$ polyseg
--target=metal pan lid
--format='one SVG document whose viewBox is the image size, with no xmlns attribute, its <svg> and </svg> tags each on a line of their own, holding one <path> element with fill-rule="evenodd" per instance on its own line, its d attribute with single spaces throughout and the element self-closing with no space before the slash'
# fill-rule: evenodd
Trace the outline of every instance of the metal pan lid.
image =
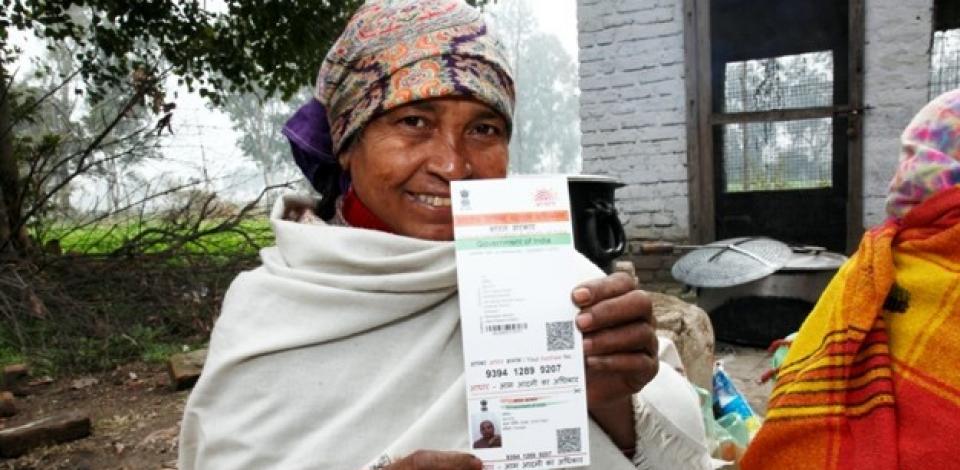
<svg viewBox="0 0 960 470">
<path fill-rule="evenodd" d="M 793 255 L 791 248 L 785 243 L 765 237 L 738 237 L 715 242 L 692 251 L 680 258 L 672 267 L 672 277 L 689 285 L 699 287 L 728 287 L 747 283 L 767 276 L 782 268 Z"/>
<path fill-rule="evenodd" d="M 847 257 L 841 254 L 827 251 L 817 251 L 811 252 L 793 250 L 794 252 L 781 271 L 814 271 L 835 270 L 841 267 L 843 263 L 847 261 Z"/>
</svg>

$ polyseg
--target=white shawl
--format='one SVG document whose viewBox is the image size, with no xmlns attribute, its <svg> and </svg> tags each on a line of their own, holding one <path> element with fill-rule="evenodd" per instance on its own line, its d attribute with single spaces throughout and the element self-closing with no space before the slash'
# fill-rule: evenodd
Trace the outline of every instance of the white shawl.
<svg viewBox="0 0 960 470">
<path fill-rule="evenodd" d="M 453 243 L 426 241 L 381 232 L 322 224 L 312 225 L 282 220 L 281 202 L 271 218 L 277 245 L 261 251 L 263 266 L 239 275 L 228 290 L 221 313 L 213 332 L 204 370 L 187 403 L 181 429 L 179 466 L 180 470 L 285 469 L 362 469 L 388 458 L 397 459 L 418 449 L 469 450 Z M 591 469 L 616 470 L 634 468 L 597 425 L 591 424 Z M 598 275 L 594 267 L 584 278 Z"/>
</svg>

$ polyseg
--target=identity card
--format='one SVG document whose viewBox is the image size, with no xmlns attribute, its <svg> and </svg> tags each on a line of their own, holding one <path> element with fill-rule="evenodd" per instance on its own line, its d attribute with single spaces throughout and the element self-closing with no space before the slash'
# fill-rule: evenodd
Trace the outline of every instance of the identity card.
<svg viewBox="0 0 960 470">
<path fill-rule="evenodd" d="M 563 177 L 523 177 L 453 182 L 451 186 L 467 396 L 469 434 L 473 454 L 483 460 L 485 470 L 568 468 L 589 465 L 588 421 L 582 338 L 573 321 L 578 310 L 571 301 L 571 292 L 579 281 L 571 260 L 575 257 L 567 179 Z"/>
</svg>

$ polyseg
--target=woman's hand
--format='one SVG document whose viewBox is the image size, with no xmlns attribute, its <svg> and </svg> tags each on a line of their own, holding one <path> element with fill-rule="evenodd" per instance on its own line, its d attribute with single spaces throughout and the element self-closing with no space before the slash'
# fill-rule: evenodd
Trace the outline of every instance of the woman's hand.
<svg viewBox="0 0 960 470">
<path fill-rule="evenodd" d="M 581 310 L 576 319 L 576 324 L 584 335 L 584 353 L 586 357 L 586 381 L 588 408 L 595 420 L 621 448 L 627 450 L 635 446 L 632 396 L 650 381 L 658 371 L 658 347 L 651 301 L 643 291 L 638 290 L 633 277 L 625 273 L 616 273 L 607 277 L 587 282 L 575 288 L 572 294 L 573 301 Z"/>
<path fill-rule="evenodd" d="M 616 273 L 610 276 L 582 284 L 573 291 L 573 302 L 582 309 L 575 321 L 584 335 L 584 352 L 586 357 L 588 406 L 592 409 L 605 407 L 637 392 L 655 376 L 658 370 L 657 339 L 655 333 L 655 320 L 650 299 L 643 291 L 637 290 L 634 279 L 625 273 Z"/>
<path fill-rule="evenodd" d="M 482 461 L 470 454 L 457 452 L 426 450 L 418 450 L 410 455 L 387 466 L 387 470 L 482 470 L 483 466 Z"/>
</svg>

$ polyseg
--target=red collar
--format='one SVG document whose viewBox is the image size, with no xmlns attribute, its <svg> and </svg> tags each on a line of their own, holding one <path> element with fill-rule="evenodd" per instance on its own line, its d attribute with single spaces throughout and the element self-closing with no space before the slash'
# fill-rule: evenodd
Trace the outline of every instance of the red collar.
<svg viewBox="0 0 960 470">
<path fill-rule="evenodd" d="M 360 199 L 356 194 L 352 186 L 351 186 L 344 197 L 341 210 L 343 218 L 350 226 L 354 227 L 381 231 L 391 233 L 396 233 L 392 229 L 368 208 Z"/>
</svg>

